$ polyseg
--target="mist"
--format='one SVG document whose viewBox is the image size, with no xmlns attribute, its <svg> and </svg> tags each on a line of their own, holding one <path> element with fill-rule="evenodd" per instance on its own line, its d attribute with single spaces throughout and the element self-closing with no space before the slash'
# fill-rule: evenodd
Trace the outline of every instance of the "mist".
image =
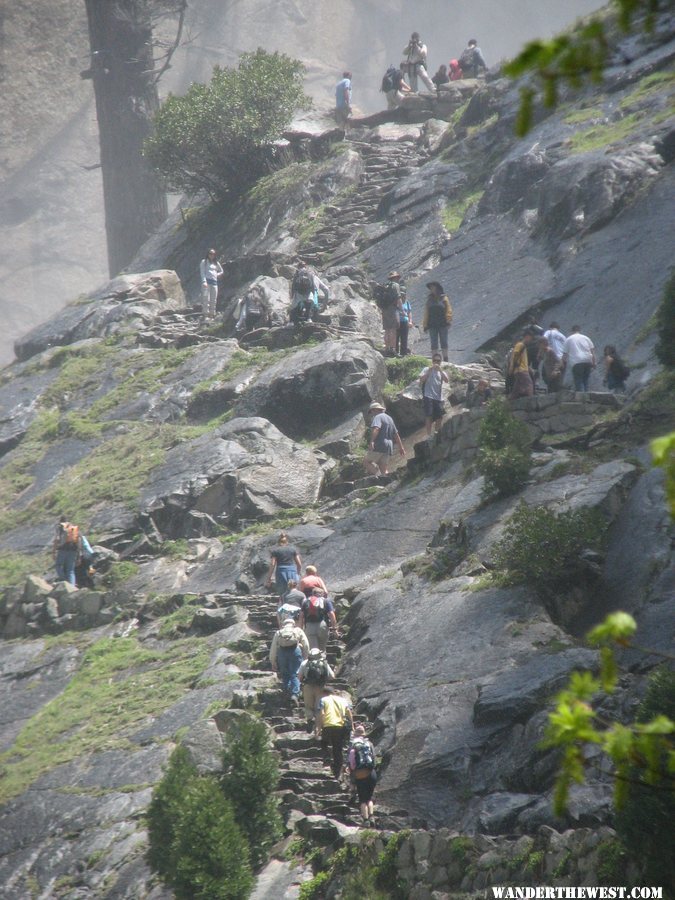
<svg viewBox="0 0 675 900">
<path fill-rule="evenodd" d="M 60 0 L 56 16 L 54 0 L 24 0 L 11 6 L 1 22 L 0 43 L 3 83 L 0 114 L 5 126 L 0 157 L 0 313 L 4 326 L 0 339 L 0 366 L 12 360 L 14 339 L 78 296 L 107 279 L 103 206 L 95 114 L 91 85 L 78 77 L 88 63 L 84 3 L 79 0 Z M 379 85 L 387 64 L 400 62 L 401 51 L 413 30 L 419 31 L 429 50 L 429 67 L 433 70 L 461 52 L 470 37 L 476 37 L 489 66 L 515 53 L 527 39 L 555 33 L 598 7 L 597 0 L 571 0 L 563 5 L 555 0 L 472 0 L 418 0 L 417 4 L 368 0 L 191 0 L 182 45 L 161 85 L 162 93 L 184 91 L 191 82 L 208 80 L 213 64 L 232 65 L 242 52 L 261 46 L 302 59 L 307 66 L 307 86 L 319 114 L 332 108 L 335 84 L 344 68 L 353 71 L 355 108 L 366 113 L 384 107 Z M 35 34 L 50 34 L 50 50 L 34 51 Z"/>
</svg>

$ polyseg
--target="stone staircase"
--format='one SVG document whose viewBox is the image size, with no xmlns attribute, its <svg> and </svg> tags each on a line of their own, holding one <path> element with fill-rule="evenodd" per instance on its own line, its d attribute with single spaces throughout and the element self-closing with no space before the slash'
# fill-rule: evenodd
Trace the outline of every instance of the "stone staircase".
<svg viewBox="0 0 675 900">
<path fill-rule="evenodd" d="M 428 154 L 414 139 L 398 140 L 371 140 L 347 138 L 346 142 L 349 147 L 359 152 L 365 164 L 365 169 L 359 185 L 352 196 L 339 206 L 328 205 L 324 209 L 325 221 L 299 248 L 299 255 L 310 263 L 321 266 L 335 265 L 349 258 L 359 247 L 360 227 L 378 220 L 382 200 L 396 185 L 400 179 L 410 174 L 428 158 Z"/>
<path fill-rule="evenodd" d="M 251 658 L 250 680 L 252 690 L 239 700 L 243 706 L 255 706 L 273 733 L 274 746 L 280 758 L 280 785 L 281 811 L 290 830 L 294 822 L 307 816 L 312 817 L 312 829 L 340 831 L 341 826 L 361 826 L 361 820 L 355 795 L 346 775 L 340 781 L 333 777 L 322 753 L 320 741 L 307 731 L 303 705 L 293 708 L 279 689 L 262 676 L 270 671 L 269 648 L 276 627 L 277 597 L 268 595 L 223 595 L 212 596 L 219 608 L 235 606 L 245 609 L 248 614 L 247 624 L 256 635 L 240 646 Z M 345 647 L 344 641 L 330 636 L 327 647 L 327 658 L 337 677 L 329 684 L 337 690 L 349 692 L 349 684 L 340 675 L 340 660 Z M 399 830 L 407 825 L 405 810 L 387 810 L 378 804 L 376 795 L 376 826 L 389 830 Z M 366 718 L 354 712 L 354 721 L 367 724 Z"/>
</svg>

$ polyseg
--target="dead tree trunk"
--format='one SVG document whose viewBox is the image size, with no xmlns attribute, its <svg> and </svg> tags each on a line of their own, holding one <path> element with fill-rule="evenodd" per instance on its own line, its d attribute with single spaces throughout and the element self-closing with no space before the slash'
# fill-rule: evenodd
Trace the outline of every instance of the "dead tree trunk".
<svg viewBox="0 0 675 900">
<path fill-rule="evenodd" d="M 91 51 L 91 68 L 81 75 L 92 78 L 95 92 L 103 182 L 109 270 L 112 277 L 129 264 L 141 245 L 167 216 L 167 206 L 165 193 L 142 155 L 142 146 L 151 129 L 151 120 L 159 105 L 154 69 L 151 15 L 147 0 L 85 0 L 88 19 Z"/>
</svg>

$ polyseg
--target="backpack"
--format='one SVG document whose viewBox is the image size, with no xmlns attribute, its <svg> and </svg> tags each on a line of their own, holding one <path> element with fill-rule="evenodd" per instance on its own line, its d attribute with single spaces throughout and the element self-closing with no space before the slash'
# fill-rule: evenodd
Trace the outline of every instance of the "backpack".
<svg viewBox="0 0 675 900">
<path fill-rule="evenodd" d="M 400 296 L 400 290 L 395 282 L 389 281 L 378 293 L 376 297 L 376 303 L 380 309 L 386 309 L 396 305 Z"/>
<path fill-rule="evenodd" d="M 281 647 L 296 647 L 298 643 L 296 632 L 296 625 L 292 622 L 285 622 L 278 633 L 279 639 L 279 643 Z"/>
<path fill-rule="evenodd" d="M 354 771 L 357 777 L 359 772 L 363 773 L 362 777 L 366 777 L 375 767 L 375 761 L 369 741 L 359 741 L 353 743 L 352 747 L 354 751 Z"/>
<path fill-rule="evenodd" d="M 462 70 L 466 71 L 475 65 L 475 54 L 473 48 L 467 47 L 462 53 L 459 59 L 459 64 Z"/>
<path fill-rule="evenodd" d="M 309 295 L 314 289 L 314 283 L 313 278 L 308 269 L 304 268 L 297 271 L 293 277 L 292 286 L 292 292 L 305 296 Z"/>
<path fill-rule="evenodd" d="M 438 328 L 444 327 L 448 324 L 446 320 L 446 307 L 445 302 L 441 297 L 428 303 L 427 312 L 428 310 L 428 315 L 427 322 L 429 327 Z"/>
<path fill-rule="evenodd" d="M 395 66 L 390 65 L 382 79 L 381 87 L 381 91 L 386 93 L 387 92 L 398 89 L 399 77 L 399 71 Z"/>
<path fill-rule="evenodd" d="M 327 680 L 328 674 L 325 661 L 321 659 L 309 659 L 304 676 L 304 681 L 309 684 L 320 685 L 324 685 Z"/>
<path fill-rule="evenodd" d="M 631 370 L 624 361 L 617 357 L 616 361 L 617 373 L 618 377 L 621 381 L 625 381 L 630 375 Z"/>
<path fill-rule="evenodd" d="M 68 523 L 61 526 L 60 533 L 59 546 L 63 547 L 76 548 L 79 544 L 79 526 Z"/>
<path fill-rule="evenodd" d="M 312 594 L 308 599 L 308 604 L 306 618 L 309 621 L 322 621 L 325 616 L 325 609 L 324 598 Z"/>
</svg>

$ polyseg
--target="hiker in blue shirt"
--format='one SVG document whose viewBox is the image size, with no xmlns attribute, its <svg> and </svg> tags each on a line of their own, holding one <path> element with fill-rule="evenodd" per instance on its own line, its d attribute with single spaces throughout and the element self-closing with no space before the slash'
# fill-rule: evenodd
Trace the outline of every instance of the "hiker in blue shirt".
<svg viewBox="0 0 675 900">
<path fill-rule="evenodd" d="M 335 116 L 336 120 L 339 125 L 345 125 L 352 113 L 352 72 L 345 71 L 342 78 L 336 86 L 336 105 Z"/>
</svg>

